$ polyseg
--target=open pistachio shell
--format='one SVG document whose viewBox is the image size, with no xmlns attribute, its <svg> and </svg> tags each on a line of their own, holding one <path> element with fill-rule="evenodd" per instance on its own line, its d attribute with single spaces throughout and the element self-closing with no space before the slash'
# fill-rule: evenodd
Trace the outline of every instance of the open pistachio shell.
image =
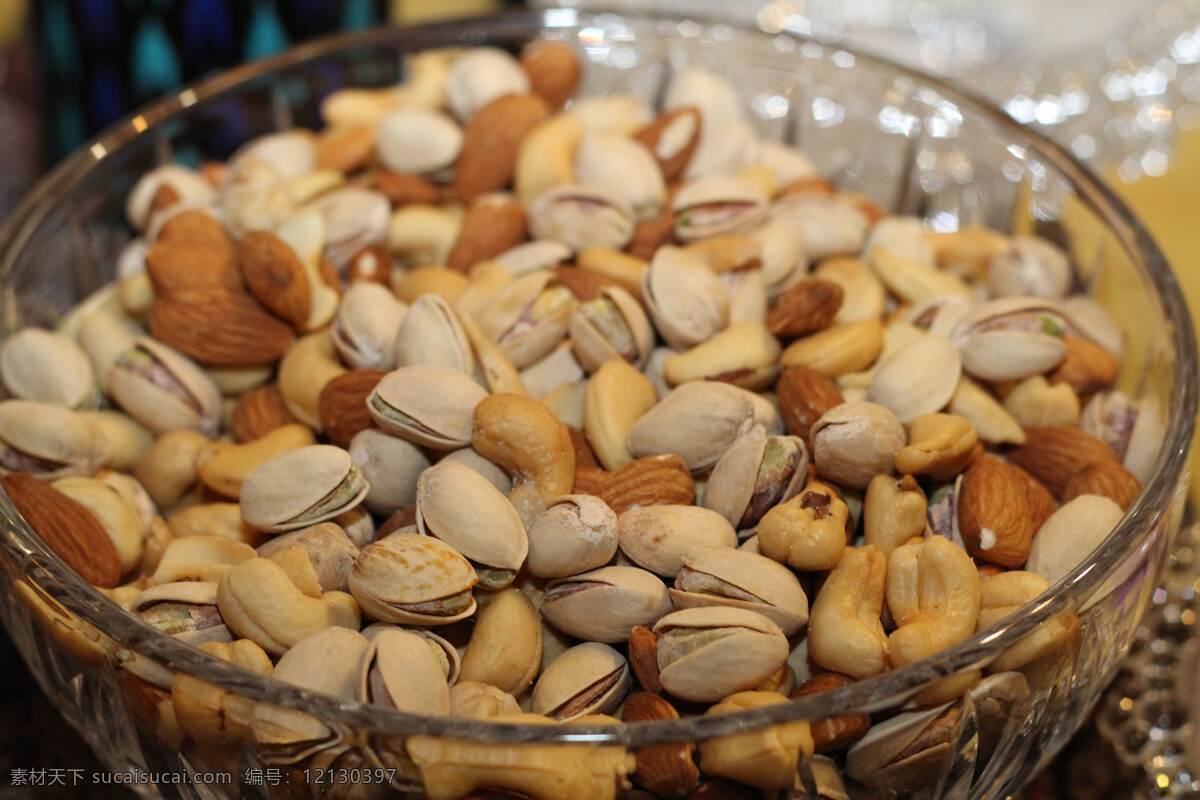
<svg viewBox="0 0 1200 800">
<path fill-rule="evenodd" d="M 393 347 L 397 332 L 406 313 L 407 306 L 386 287 L 371 281 L 361 281 L 353 284 L 342 297 L 338 313 L 330 330 L 330 337 L 341 358 L 353 368 L 390 370 L 394 365 Z"/>
<path fill-rule="evenodd" d="M 529 225 L 531 234 L 536 238 L 557 240 L 577 251 L 592 247 L 622 249 L 632 238 L 636 221 L 634 211 L 625 198 L 599 188 L 571 185 L 553 188 L 541 194 L 529 209 Z"/>
<path fill-rule="evenodd" d="M 705 342 L 728 325 L 730 317 L 730 301 L 724 286 L 714 273 L 706 267 L 699 257 L 680 248 L 665 246 L 658 249 L 643 275 L 641 288 L 642 298 L 658 330 L 670 346 L 677 348 L 688 348 Z"/>
<path fill-rule="evenodd" d="M 750 393 L 728 384 L 705 381 L 695 381 L 676 388 L 634 423 L 627 437 L 628 448 L 634 457 L 674 453 L 680 456 L 691 471 L 702 472 L 715 464 L 736 439 L 755 423 L 755 409 Z"/>
<path fill-rule="evenodd" d="M 618 536 L 621 551 L 636 564 L 661 576 L 674 577 L 682 567 L 685 555 L 697 546 L 714 545 L 733 549 L 737 543 L 736 533 L 728 521 L 710 509 L 688 505 L 657 504 L 627 509 L 618 517 Z"/>
<path fill-rule="evenodd" d="M 417 175 L 436 172 L 452 165 L 457 157 L 463 141 L 463 132 L 452 119 L 438 112 L 419 108 L 400 108 L 381 118 L 376 131 L 376 148 L 380 160 L 388 169 L 398 172 Z"/>
<path fill-rule="evenodd" d="M 690 68 L 675 75 L 668 88 L 664 102 L 664 111 L 690 106 L 699 110 L 702 122 L 697 146 L 686 166 L 685 175 L 690 178 L 705 175 L 731 172 L 739 166 L 747 146 L 752 138 L 744 133 L 745 125 L 741 99 L 732 84 L 723 77 L 699 68 Z"/>
<path fill-rule="evenodd" d="M 567 335 L 572 313 L 576 306 L 574 295 L 565 287 L 556 283 L 552 272 L 545 270 L 523 275 L 497 292 L 489 308 L 482 313 L 478 321 L 483 331 L 494 340 L 517 369 L 525 369 L 553 351 Z"/>
<path fill-rule="evenodd" d="M 336 267 L 342 270 L 354 255 L 370 245 L 380 244 L 385 240 L 391 216 L 391 207 L 386 197 L 375 191 L 352 186 L 325 193 L 308 205 L 322 215 L 325 229 L 325 244 L 323 254 Z"/>
<path fill-rule="evenodd" d="M 243 483 L 239 503 L 244 522 L 268 532 L 294 530 L 333 518 L 359 504 L 366 497 L 369 487 L 347 451 L 328 445 L 311 445 L 284 453 L 260 465 Z"/>
<path fill-rule="evenodd" d="M 618 543 L 618 517 L 604 501 L 592 495 L 577 494 L 563 496 L 553 501 L 534 521 L 528 531 L 529 549 L 526 567 L 535 576 L 550 578 L 563 577 L 602 567 L 610 561 L 616 552 Z"/>
<path fill-rule="evenodd" d="M 157 585 L 140 592 L 134 600 L 130 610 L 148 624 L 160 631 L 180 639 L 195 646 L 211 641 L 228 642 L 233 640 L 223 621 L 217 606 L 217 583 L 198 581 L 185 581 Z"/>
<path fill-rule="evenodd" d="M 752 528 L 770 508 L 789 499 L 799 491 L 806 479 L 810 455 L 803 439 L 795 436 L 768 436 L 762 425 L 756 425 L 735 441 L 714 465 L 703 500 L 703 506 L 723 515 L 737 530 Z"/>
<path fill-rule="evenodd" d="M 761 555 L 743 550 L 699 544 L 684 556 L 682 568 L 669 592 L 677 609 L 698 607 L 721 606 L 745 609 L 756 612 L 775 622 L 787 637 L 795 633 L 808 621 L 809 607 L 807 597 L 794 573 L 785 566 Z"/>
<path fill-rule="evenodd" d="M 467 466 L 454 462 L 442 462 L 423 472 L 417 482 L 416 505 L 416 524 L 420 532 L 443 540 L 476 565 L 481 584 L 486 588 L 503 588 L 513 581 L 528 553 L 528 539 L 515 507 L 487 479 Z"/>
<path fill-rule="evenodd" d="M 426 294 L 419 297 L 409 308 L 396 332 L 393 346 L 394 362 L 397 367 L 416 365 L 444 366 L 470 375 L 474 373 L 475 362 L 470 343 L 456 312 L 445 299 L 435 294 Z"/>
<path fill-rule="evenodd" d="M 721 234 L 750 231 L 765 219 L 767 211 L 766 199 L 756 188 L 738 179 L 725 176 L 710 176 L 688 183 L 674 195 L 671 208 L 675 216 L 675 234 L 680 240 L 691 241 Z"/>
<path fill-rule="evenodd" d="M 591 714 L 600 714 L 612 712 L 622 702 L 630 682 L 630 670 L 625 657 L 608 645 L 596 642 L 586 642 L 566 650 L 547 666 L 533 689 L 531 707 L 533 711 L 561 721 L 565 721 Z"/>
<path fill-rule="evenodd" d="M 144 229 L 150 220 L 154 198 L 163 187 L 169 187 L 179 199 L 176 203 L 187 203 L 199 205 L 210 205 L 215 198 L 215 191 L 200 173 L 178 164 L 164 164 L 142 175 L 127 196 L 125 210 L 127 219 L 134 228 L 140 230 Z"/>
<path fill-rule="evenodd" d="M 488 395 L 486 391 L 468 376 L 460 371 L 438 366 L 407 366 L 391 372 L 380 381 L 367 400 L 368 408 L 377 425 L 384 430 L 414 443 L 440 450 L 452 450 L 469 445 L 472 439 L 474 407 Z"/>
<path fill-rule="evenodd" d="M 633 567 L 612 565 L 548 583 L 541 605 L 541 613 L 548 622 L 563 632 L 581 639 L 597 642 L 619 642 L 628 640 L 632 627 L 650 625 L 672 609 L 666 585 L 651 572 Z"/>
<path fill-rule="evenodd" d="M 1065 297 L 1070 288 L 1073 276 L 1070 261 L 1066 253 L 1050 242 L 1034 237 L 1016 237 L 1009 242 L 1007 247 L 991 260 L 987 270 L 987 288 L 991 297 L 1005 297 L 1018 296 L 1047 298 L 1056 300 Z"/>
<path fill-rule="evenodd" d="M 576 307 L 570 316 L 569 327 L 572 347 L 580 363 L 589 373 L 597 370 L 604 362 L 614 358 L 622 358 L 639 367 L 644 365 L 654 347 L 654 331 L 640 303 L 624 289 L 614 286 L 602 288 L 599 296 Z"/>
<path fill-rule="evenodd" d="M 350 591 L 368 616 L 382 621 L 429 626 L 451 624 L 475 613 L 476 603 L 471 590 L 479 580 L 470 562 L 449 545 L 432 537 L 397 532 L 365 547 L 356 560 L 348 579 Z"/>
<path fill-rule="evenodd" d="M 24 328 L 8 337 L 0 347 L 0 377 L 5 393 L 10 397 L 51 403 L 73 408 L 88 408 L 95 405 L 98 397 L 98 389 L 91 363 L 86 354 L 73 340 L 61 334 L 37 328 Z"/>
<path fill-rule="evenodd" d="M 875 370 L 867 391 L 867 398 L 891 410 L 901 422 L 907 422 L 921 415 L 934 413 L 945 407 L 955 393 L 961 374 L 961 359 L 958 349 L 944 335 L 924 334 L 902 346 L 895 352 L 882 360 Z"/>
<path fill-rule="evenodd" d="M 736 692 L 754 687 L 778 670 L 786 661 L 789 649 L 787 640 L 778 626 L 765 616 L 741 608 L 725 607 L 680 609 L 659 619 L 652 630 L 659 635 L 657 655 L 661 683 L 667 692 L 682 699 L 703 702 L 715 702 Z"/>
<path fill-rule="evenodd" d="M 359 666 L 357 696 L 359 701 L 416 714 L 446 715 L 450 713 L 450 690 L 443 667 L 432 650 L 417 633 L 397 628 L 380 632 L 372 638 Z"/>
<path fill-rule="evenodd" d="M 0 403 L 0 474 L 27 472 L 39 478 L 50 480 L 69 475 L 89 475 L 99 469 L 106 457 L 104 443 L 93 426 L 81 415 L 62 406 L 25 400 L 7 400 Z"/>
<path fill-rule="evenodd" d="M 599 189 L 624 200 L 638 220 L 652 219 L 658 215 L 667 194 L 661 171 L 651 152 L 640 142 L 624 135 L 587 133 L 582 139 L 576 156 L 575 171 L 581 185 Z"/>
<path fill-rule="evenodd" d="M 1011 297 L 991 301 L 977 306 L 961 318 L 951 333 L 951 338 L 960 349 L 964 371 L 977 378 L 990 381 L 1017 380 L 1048 371 L 1061 362 L 1067 351 L 1064 339 L 1067 323 L 1055 301 L 1023 297 Z"/>
<path fill-rule="evenodd" d="M 109 390 L 115 402 L 132 417 L 157 434 L 176 428 L 189 428 L 211 436 L 218 430 L 221 405 L 220 393 L 211 379 L 191 360 L 169 347 L 149 337 L 142 337 L 112 365 L 107 378 Z"/>
</svg>

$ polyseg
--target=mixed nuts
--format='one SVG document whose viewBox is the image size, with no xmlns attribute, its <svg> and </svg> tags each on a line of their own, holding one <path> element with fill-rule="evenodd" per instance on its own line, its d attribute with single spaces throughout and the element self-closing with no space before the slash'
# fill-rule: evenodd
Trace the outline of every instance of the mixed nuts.
<svg viewBox="0 0 1200 800">
<path fill-rule="evenodd" d="M 732 85 L 696 68 L 675 75 L 659 112 L 631 96 L 574 98 L 582 61 L 567 44 L 541 40 L 515 56 L 492 47 L 416 55 L 400 88 L 335 92 L 323 103 L 326 131 L 290 130 L 253 139 L 224 164 L 152 169 L 129 194 L 130 242 L 119 279 L 69 313 L 57 331 L 24 328 L 0 343 L 0 472 L 6 494 L 44 542 L 83 577 L 147 624 L 237 664 L 317 692 L 404 711 L 543 725 L 604 724 L 733 713 L 837 688 L 936 655 L 1015 612 L 1088 557 L 1135 501 L 1162 433 L 1160 415 L 1116 390 L 1122 337 L 1103 309 L 1080 293 L 1070 254 L 1048 241 L 977 229 L 940 233 L 824 182 L 801 150 L 756 138 Z M 1032 666 L 1072 648 L 1079 623 L 1064 611 L 981 668 L 930 684 L 899 715 L 857 713 L 638 751 L 582 744 L 519 747 L 418 736 L 359 752 L 311 715 L 237 699 L 184 675 L 163 684 L 184 734 L 213 748 L 245 740 L 279 763 L 387 763 L 434 797 L 606 798 L 637 784 L 640 797 L 734 797 L 739 787 L 790 791 L 803 772 L 840 797 L 843 782 L 907 793 L 935 780 L 955 754 L 966 702 L 993 733 L 1030 693 Z"/>
</svg>

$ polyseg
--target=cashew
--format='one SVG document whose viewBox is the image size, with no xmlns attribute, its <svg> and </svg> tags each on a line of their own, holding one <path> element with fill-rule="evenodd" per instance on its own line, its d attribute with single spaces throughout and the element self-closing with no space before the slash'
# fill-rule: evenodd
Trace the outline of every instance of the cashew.
<svg viewBox="0 0 1200 800">
<path fill-rule="evenodd" d="M 230 746 L 249 739 L 251 724 L 256 703 L 248 698 L 225 690 L 187 674 L 176 672 L 171 687 L 171 698 L 178 726 L 192 739 L 212 747 Z M 270 675 L 273 666 L 265 651 L 250 639 L 240 639 L 232 642 L 210 642 L 200 645 L 200 649 L 211 655 L 263 675 Z"/>
<path fill-rule="evenodd" d="M 1050 582 L 1041 576 L 1031 572 L 1021 571 L 1009 571 L 986 578 L 981 582 L 981 608 L 976 630 L 981 631 L 1007 618 L 1049 588 Z M 1057 615 L 1043 623 L 1000 654 L 988 667 L 990 672 L 1016 670 L 1046 655 L 1071 643 L 1079 629 L 1078 620 L 1074 613 L 1068 611 Z"/>
<path fill-rule="evenodd" d="M 509 358 L 491 338 L 487 336 L 471 316 L 460 312 L 459 321 L 470 342 L 480 372 L 489 391 L 496 394 L 507 393 L 524 395 L 528 393 L 525 388 L 520 374 Z"/>
<path fill-rule="evenodd" d="M 889 658 L 893 667 L 902 667 L 934 654 L 966 639 L 974 633 L 979 618 L 981 589 L 978 572 L 965 550 L 940 536 L 933 536 L 918 544 L 906 544 L 896 549 L 890 556 L 887 571 L 887 605 L 898 627 L 888 639 Z"/>
<path fill-rule="evenodd" d="M 656 404 L 657 396 L 649 379 L 623 359 L 613 359 L 603 364 L 587 381 L 584 404 L 584 423 L 586 435 L 602 465 L 607 469 L 614 469 L 634 459 L 627 445 L 628 434 L 634 423 Z"/>
<path fill-rule="evenodd" d="M 812 607 L 809 623 L 808 647 L 811 660 L 820 666 L 856 679 L 863 679 L 883 672 L 887 666 L 887 638 L 880 621 L 884 599 L 887 559 L 877 546 L 867 545 L 848 549 L 826 580 Z"/>
<path fill-rule="evenodd" d="M 889 475 L 877 475 L 868 486 L 864 501 L 864 537 L 866 544 L 877 546 L 887 556 L 914 537 L 921 535 L 926 524 L 927 501 L 919 485 L 910 474 L 898 480 Z"/>
<path fill-rule="evenodd" d="M 520 145 L 514 169 L 514 186 L 519 199 L 528 208 L 539 195 L 552 187 L 574 182 L 574 159 L 583 131 L 579 118 L 575 114 L 561 113 L 543 122 L 526 135 Z"/>
<path fill-rule="evenodd" d="M 225 574 L 218 587 L 218 608 L 228 627 L 240 636 L 250 639 L 272 654 L 281 655 L 297 642 L 311 634 L 328 627 L 335 626 L 358 630 L 360 623 L 359 608 L 352 596 L 338 591 L 324 593 L 319 599 L 307 596 L 292 582 L 284 568 L 270 559 L 254 558 L 236 565 Z"/>
<path fill-rule="evenodd" d="M 1078 424 L 1081 413 L 1081 405 L 1078 397 L 1070 385 L 1063 383 L 1050 385 L 1043 375 L 1035 375 L 1022 381 L 1013 388 L 1004 400 L 1004 407 L 1017 421 L 1024 428 L 1044 426 L 1074 426 Z"/>
<path fill-rule="evenodd" d="M 497 394 L 486 398 L 475 407 L 472 446 L 479 455 L 504 469 L 513 478 L 514 488 L 508 495 L 527 526 L 552 498 L 570 493 L 574 483 L 575 457 L 569 432 L 547 407 L 527 395 Z"/>
<path fill-rule="evenodd" d="M 296 418 L 317 432 L 321 430 L 318 406 L 319 395 L 328 382 L 347 371 L 339 362 L 328 331 L 322 330 L 307 335 L 297 341 L 285 354 L 279 363 L 277 385 L 287 408 Z"/>
<path fill-rule="evenodd" d="M 839 563 L 847 544 L 847 524 L 849 509 L 832 487 L 813 480 L 795 497 L 773 508 L 762 518 L 757 527 L 759 547 L 763 555 L 802 571 L 830 570 Z"/>
<path fill-rule="evenodd" d="M 936 413 L 919 416 L 907 423 L 908 444 L 896 453 L 894 463 L 896 471 L 901 474 L 931 476 L 934 480 L 943 482 L 951 480 L 962 471 L 970 461 L 978 442 L 978 436 L 969 422 L 962 417 L 953 414 Z"/>
<path fill-rule="evenodd" d="M 212 456 L 198 470 L 199 477 L 205 486 L 221 495 L 235 499 L 239 497 L 242 483 L 261 464 L 283 453 L 316 443 L 311 428 L 301 424 L 291 424 L 279 427 L 254 440 L 239 445 L 229 444 L 218 447 Z"/>
<path fill-rule="evenodd" d="M 249 545 L 220 536 L 198 535 L 173 540 L 167 545 L 156 570 L 149 578 L 150 584 L 157 585 L 188 580 L 218 582 L 233 565 L 257 556 Z"/>
<path fill-rule="evenodd" d="M 173 513 L 167 517 L 166 522 L 175 538 L 181 538 L 200 535 L 213 535 L 253 545 L 262 535 L 242 522 L 240 508 L 237 503 L 217 502 L 189 506 Z"/>
<path fill-rule="evenodd" d="M 477 616 L 475 626 L 463 657 L 460 679 L 490 685 L 518 697 L 527 690 L 539 670 L 542 653 L 542 640 L 540 618 L 531 601 L 518 589 L 508 589 L 495 595 Z"/>
<path fill-rule="evenodd" d="M 203 449 L 210 444 L 210 440 L 198 432 L 188 429 L 175 429 L 162 434 L 139 459 L 132 472 L 150 495 L 160 509 L 166 510 L 174 506 L 197 481 L 198 473 L 198 458 Z"/>
</svg>

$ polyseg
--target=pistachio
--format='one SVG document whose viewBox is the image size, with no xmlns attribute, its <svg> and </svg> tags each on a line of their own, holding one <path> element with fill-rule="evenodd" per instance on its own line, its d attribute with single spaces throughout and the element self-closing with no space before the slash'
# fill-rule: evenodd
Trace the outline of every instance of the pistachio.
<svg viewBox="0 0 1200 800">
<path fill-rule="evenodd" d="M 894 457 L 906 443 L 907 437 L 901 424 L 893 413 L 881 405 L 862 401 L 844 403 L 829 410 L 812 426 L 813 458 L 819 474 L 842 485 L 853 488 L 865 488 L 876 474 L 892 474 Z"/>
<path fill-rule="evenodd" d="M 477 606 L 471 590 L 478 582 L 478 577 L 468 561 L 449 545 L 431 537 L 396 532 L 365 547 L 356 560 L 348 580 L 350 590 L 367 615 L 383 621 L 424 625 L 445 625 L 473 615 Z"/>
<path fill-rule="evenodd" d="M 307 553 L 320 587 L 322 591 L 348 591 L 348 575 L 360 551 L 341 526 L 333 522 L 324 522 L 274 537 L 257 548 L 258 556 L 269 558 L 289 547 L 300 547 Z"/>
<path fill-rule="evenodd" d="M 653 505 L 625 510 L 618 518 L 618 534 L 621 551 L 637 565 L 665 577 L 675 577 L 682 568 L 686 555 L 699 545 L 715 545 L 733 550 L 737 543 L 736 533 L 728 521 L 711 509 L 681 505 Z"/>
<path fill-rule="evenodd" d="M 941 705 L 927 710 L 904 712 L 873 726 L 862 739 L 849 749 L 846 759 L 846 774 L 852 778 L 892 792 L 910 792 L 936 781 L 939 775 L 951 765 L 959 730 L 964 722 L 961 710 L 954 706 Z"/>
<path fill-rule="evenodd" d="M 13 398 L 44 402 L 75 408 L 86 408 L 94 406 L 98 399 L 98 390 L 91 363 L 83 350 L 72 340 L 64 335 L 36 328 L 24 328 L 9 336 L 0 347 L 0 380 L 6 395 Z"/>
<path fill-rule="evenodd" d="M 961 370 L 961 362 L 958 350 L 947 338 L 933 334 L 925 334 L 903 346 L 889 357 L 882 359 L 874 374 L 867 392 L 867 397 L 892 411 L 901 422 L 908 422 L 919 416 L 941 410 L 949 401 L 958 386 Z"/>
<path fill-rule="evenodd" d="M 1124 516 L 1124 511 L 1111 499 L 1097 495 L 1085 494 L 1076 497 L 1065 503 L 1046 520 L 1035 535 L 1025 568 L 1052 583 L 1060 579 L 1085 560 L 1103 541 Z"/>
<path fill-rule="evenodd" d="M 347 452 L 329 445 L 311 445 L 286 452 L 263 463 L 247 477 L 241 488 L 240 505 L 242 516 L 247 523 L 259 529 L 278 532 L 298 529 L 335 517 L 361 503 L 370 488 Z"/>
<path fill-rule="evenodd" d="M 474 113 L 496 98 L 510 94 L 528 94 L 530 90 L 529 80 L 517 61 L 505 51 L 490 47 L 476 47 L 454 58 L 445 79 L 445 97 L 451 109 L 460 120 L 469 120 Z"/>
<path fill-rule="evenodd" d="M 652 153 L 638 140 L 615 134 L 587 133 L 582 139 L 576 156 L 575 171 L 578 180 L 584 186 L 596 188 L 622 199 L 633 210 L 636 220 L 652 219 L 657 216 L 667 196 L 664 180 Z"/>
<path fill-rule="evenodd" d="M 592 714 L 602 714 L 613 710 L 620 704 L 628 690 L 630 679 L 630 670 L 624 657 L 610 646 L 596 642 L 588 642 L 568 649 L 548 665 L 533 690 L 531 707 L 534 712 L 565 721 Z"/>
<path fill-rule="evenodd" d="M 749 231 L 762 222 L 766 215 L 766 201 L 762 194 L 753 186 L 734 178 L 719 176 L 709 176 L 688 183 L 673 196 L 672 209 L 675 216 L 675 234 L 680 240 L 690 241 L 716 235 Z"/>
<path fill-rule="evenodd" d="M 324 222 L 325 232 L 324 257 L 340 270 L 346 269 L 354 257 L 365 250 L 381 245 L 386 236 L 391 215 L 391 208 L 387 198 L 382 193 L 359 187 L 346 187 L 325 193 L 312 202 L 309 207 L 319 212 Z"/>
<path fill-rule="evenodd" d="M 750 137 L 745 125 L 741 101 L 734 87 L 724 78 L 699 68 L 690 68 L 675 75 L 668 88 L 664 103 L 664 111 L 692 106 L 699 111 L 701 119 L 699 141 L 686 166 L 685 175 L 689 177 L 730 172 L 739 162 Z"/>
<path fill-rule="evenodd" d="M 390 435 L 374 428 L 368 428 L 355 435 L 349 446 L 349 452 L 352 460 L 370 487 L 364 501 L 368 508 L 377 513 L 387 514 L 415 503 L 417 478 L 431 463 L 428 457 L 417 447 L 404 439 Z"/>
<path fill-rule="evenodd" d="M 535 237 L 556 240 L 575 250 L 581 250 L 590 247 L 623 248 L 632 237 L 635 221 L 634 211 L 623 197 L 609 191 L 583 186 L 564 186 L 549 190 L 540 195 L 530 209 L 529 229 Z"/>
<path fill-rule="evenodd" d="M 798 195 L 781 199 L 772 210 L 773 219 L 783 219 L 795 227 L 799 233 L 809 259 L 815 262 L 834 256 L 849 256 L 859 253 L 866 238 L 870 222 L 865 214 L 844 198 L 826 195 Z"/>
<path fill-rule="evenodd" d="M 869 263 L 883 284 L 894 294 L 904 301 L 913 304 L 922 303 L 943 295 L 967 296 L 970 291 L 966 283 L 956 276 L 896 255 L 887 249 L 875 249 L 869 259 Z"/>
<path fill-rule="evenodd" d="M 672 601 L 677 609 L 717 606 L 739 608 L 756 612 L 776 623 L 787 637 L 795 634 L 808 621 L 808 600 L 798 580 L 789 569 L 762 555 L 725 547 L 701 544 L 696 546 L 683 556 L 681 568 L 670 591 Z"/>
<path fill-rule="evenodd" d="M 787 640 L 777 625 L 766 617 L 745 609 L 730 607 L 690 608 L 668 614 L 657 621 L 652 629 L 659 635 L 657 657 L 662 685 L 667 692 L 682 699 L 699 702 L 714 702 L 739 691 L 751 688 L 767 678 L 785 663 L 789 649 Z"/>
<path fill-rule="evenodd" d="M 636 421 L 629 430 L 627 442 L 631 453 L 636 457 L 672 453 L 678 454 L 693 473 L 701 472 L 714 465 L 739 436 L 748 430 L 755 421 L 755 408 L 747 393 L 726 384 L 697 380 L 678 387 Z"/>
<path fill-rule="evenodd" d="M 470 444 L 474 408 L 487 396 L 487 392 L 462 372 L 444 367 L 426 366 L 409 366 L 395 370 L 383 378 L 373 391 L 367 401 L 372 418 L 385 431 L 417 444 L 440 450 L 455 449 Z"/>
<path fill-rule="evenodd" d="M 393 348 L 397 332 L 405 316 L 407 307 L 382 285 L 369 281 L 360 281 L 351 285 L 342 298 L 338 314 L 330 329 L 330 336 L 338 353 L 346 363 L 355 368 L 389 370 L 396 364 Z"/>
<path fill-rule="evenodd" d="M 231 638 L 217 607 L 217 583 L 196 581 L 159 584 L 140 592 L 134 600 L 130 610 L 150 626 L 161 632 L 175 637 L 195 646 L 208 642 L 230 642 Z"/>
<path fill-rule="evenodd" d="M 156 433 L 180 427 L 192 428 L 208 435 L 215 433 L 219 425 L 220 393 L 209 377 L 187 357 L 151 338 L 143 337 L 117 359 L 109 371 L 107 381 L 113 399 L 131 416 Z"/>
<path fill-rule="evenodd" d="M 463 141 L 463 131 L 449 118 L 435 111 L 418 108 L 400 108 L 380 118 L 376 131 L 376 148 L 380 160 L 388 169 L 407 174 L 420 174 L 435 173 L 451 166 L 456 159 Z"/>
<path fill-rule="evenodd" d="M 761 425 L 756 425 L 736 440 L 714 465 L 703 501 L 704 506 L 721 514 L 738 530 L 753 528 L 769 509 L 791 498 L 799 490 L 807 476 L 809 456 L 803 439 L 795 436 L 768 436 Z"/>
<path fill-rule="evenodd" d="M 26 400 L 8 400 L 0 402 L 0 474 L 25 472 L 44 479 L 52 479 L 70 475 L 84 475 L 94 473 L 106 459 L 105 444 L 94 427 L 79 413 L 58 405 Z"/>
<path fill-rule="evenodd" d="M 478 321 L 482 330 L 495 341 L 518 369 L 525 368 L 548 354 L 567 336 L 569 323 L 576 301 L 568 289 L 555 283 L 551 271 L 538 271 L 523 276 L 498 291 L 489 308 L 482 313 Z"/>
<path fill-rule="evenodd" d="M 506 494 L 513 488 L 513 481 L 505 469 L 484 457 L 472 447 L 466 447 L 449 453 L 443 457 L 442 461 L 455 462 L 471 468 L 485 478 L 502 493 Z M 419 470 L 414 476 L 414 487 L 416 475 L 419 475 Z"/>
<path fill-rule="evenodd" d="M 671 347 L 684 348 L 700 344 L 727 326 L 729 319 L 729 299 L 719 279 L 693 255 L 682 249 L 665 246 L 657 250 L 649 266 L 643 274 L 641 288 L 642 298 L 659 332 Z"/>
<path fill-rule="evenodd" d="M 650 572 L 633 567 L 610 566 L 554 581 L 547 585 L 540 610 L 547 621 L 564 632 L 582 639 L 597 642 L 626 642 L 633 627 L 650 625 L 672 609 L 667 587 Z"/>
<path fill-rule="evenodd" d="M 565 577 L 601 567 L 608 563 L 616 552 L 618 544 L 618 518 L 603 500 L 595 496 L 578 494 L 563 496 L 552 502 L 534 521 L 528 531 L 529 549 L 525 566 L 534 576 L 550 578 Z"/>
<path fill-rule="evenodd" d="M 487 479 L 468 467 L 452 462 L 443 462 L 424 471 L 418 479 L 416 497 L 416 524 L 421 533 L 441 539 L 474 563 L 482 586 L 491 589 L 502 588 L 512 583 L 528 552 L 528 542 L 524 527 L 514 507 Z"/>
<path fill-rule="evenodd" d="M 394 343 L 394 363 L 397 367 L 414 366 L 438 366 L 460 371 L 468 375 L 474 374 L 475 363 L 470 343 L 456 313 L 446 300 L 436 294 L 426 294 L 418 298 L 407 311 L 395 332 Z"/>
<path fill-rule="evenodd" d="M 210 204 L 214 200 L 215 192 L 202 175 L 193 170 L 179 164 L 164 164 L 143 174 L 135 184 L 126 199 L 125 210 L 126 218 L 135 229 L 141 230 L 145 229 L 152 215 L 155 196 L 166 187 L 178 198 L 177 203 L 201 206 Z"/>
<path fill-rule="evenodd" d="M 654 344 L 654 332 L 640 304 L 625 290 L 616 286 L 602 288 L 599 297 L 578 305 L 571 314 L 569 326 L 572 348 L 581 365 L 590 373 L 598 370 L 603 363 L 614 358 L 621 358 L 639 367 L 646 363 Z"/>
<path fill-rule="evenodd" d="M 1064 298 L 1069 290 L 1073 275 L 1067 254 L 1048 241 L 1033 237 L 1016 237 L 1009 242 L 1006 248 L 993 258 L 987 268 L 987 288 L 991 297 L 1037 297 L 1055 300 Z"/>
<path fill-rule="evenodd" d="M 1027 298 L 1013 297 L 990 301 L 974 308 L 962 318 L 951 333 L 951 338 L 958 346 L 962 355 L 963 370 L 975 377 L 992 382 L 1019 379 L 1045 372 L 1061 362 L 1066 353 L 1064 338 L 1067 323 L 1054 302 Z"/>
<path fill-rule="evenodd" d="M 431 649 L 425 645 L 419 634 L 399 629 L 381 631 L 371 639 L 369 647 L 362 655 L 358 672 L 357 697 L 362 702 L 417 714 L 448 715 L 451 709 L 450 692 L 443 668 Z"/>
</svg>

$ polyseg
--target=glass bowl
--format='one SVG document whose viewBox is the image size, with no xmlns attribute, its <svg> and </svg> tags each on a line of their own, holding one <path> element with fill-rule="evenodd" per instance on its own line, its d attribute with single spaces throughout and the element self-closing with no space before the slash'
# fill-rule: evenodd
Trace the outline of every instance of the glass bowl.
<svg viewBox="0 0 1200 800">
<path fill-rule="evenodd" d="M 1085 719 L 1127 648 L 1183 512 L 1186 456 L 1196 413 L 1196 346 L 1184 301 L 1165 259 L 1140 224 L 1111 192 L 1064 151 L 973 96 L 909 69 L 824 41 L 755 32 L 692 19 L 658 19 L 557 10 L 401 29 L 381 29 L 325 39 L 215 77 L 161 101 L 107 131 L 48 174 L 7 222 L 0 244 L 3 331 L 29 324 L 52 326 L 75 304 L 113 279 L 118 250 L 131 236 L 123 217 L 124 196 L 140 173 L 166 160 L 223 159 L 248 137 L 289 126 L 317 127 L 321 97 L 343 85 L 388 85 L 403 80 L 404 54 L 425 48 L 487 44 L 513 49 L 536 36 L 567 41 L 584 55 L 587 67 L 581 95 L 629 91 L 654 104 L 672 73 L 688 65 L 705 65 L 733 80 L 760 135 L 798 144 L 841 189 L 861 193 L 892 212 L 922 216 L 933 230 L 946 231 L 976 223 L 1049 237 L 1069 250 L 1082 285 L 1110 310 L 1127 338 L 1119 387 L 1137 401 L 1162 442 L 1145 467 L 1142 493 L 1113 534 L 1074 571 L 1002 623 L 935 657 L 834 691 L 736 714 L 606 726 L 500 724 L 457 718 L 428 718 L 332 699 L 244 671 L 149 628 L 93 590 L 46 548 L 8 502 L 0 496 L 0 615 L 41 686 L 109 768 L 126 773 L 145 794 L 190 797 L 237 796 L 460 796 L 476 784 L 521 791 L 535 798 L 614 796 L 614 773 L 630 768 L 629 753 L 650 759 L 652 745 L 683 742 L 711 745 L 722 737 L 772 735 L 771 725 L 858 712 L 886 718 L 940 678 L 984 669 L 1057 614 L 1079 621 L 1067 643 L 1020 667 L 1030 691 L 996 713 L 969 694 L 958 700 L 943 755 L 926 763 L 917 788 L 881 775 L 848 787 L 855 797 L 1001 797 L 1016 789 L 1057 751 Z M 313 724 L 310 738 L 284 745 L 259 742 L 249 723 L 262 703 L 303 710 Z M 837 796 L 817 793 L 825 762 L 801 758 L 791 796 Z M 406 748 L 415 735 L 450 759 L 448 770 L 416 769 Z"/>
</svg>

